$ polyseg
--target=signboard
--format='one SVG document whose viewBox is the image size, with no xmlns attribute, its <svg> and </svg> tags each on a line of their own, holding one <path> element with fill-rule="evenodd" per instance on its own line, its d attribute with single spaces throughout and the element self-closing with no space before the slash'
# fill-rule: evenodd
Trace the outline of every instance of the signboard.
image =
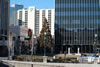
<svg viewBox="0 0 100 67">
<path fill-rule="evenodd" d="M 31 38 L 28 36 L 24 36 L 24 38 Z"/>
<path fill-rule="evenodd" d="M 34 11 L 33 10 L 33 8 L 30 8 L 30 12 Z"/>
</svg>

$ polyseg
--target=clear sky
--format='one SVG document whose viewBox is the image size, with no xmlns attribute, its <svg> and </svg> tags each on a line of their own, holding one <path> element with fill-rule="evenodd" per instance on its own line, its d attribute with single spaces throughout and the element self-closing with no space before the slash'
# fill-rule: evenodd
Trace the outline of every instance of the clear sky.
<svg viewBox="0 0 100 67">
<path fill-rule="evenodd" d="M 20 4 L 24 5 L 25 8 L 28 8 L 30 6 L 34 6 L 39 9 L 43 9 L 54 8 L 55 4 L 55 2 L 54 4 L 55 0 L 10 0 L 10 5 L 16 4 Z"/>
</svg>

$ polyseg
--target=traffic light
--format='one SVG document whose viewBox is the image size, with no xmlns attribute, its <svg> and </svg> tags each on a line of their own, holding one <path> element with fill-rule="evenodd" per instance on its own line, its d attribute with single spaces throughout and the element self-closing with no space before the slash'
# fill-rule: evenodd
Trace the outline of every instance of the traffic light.
<svg viewBox="0 0 100 67">
<path fill-rule="evenodd" d="M 32 30 L 30 28 L 28 31 L 28 35 L 30 38 L 29 37 L 30 41 L 32 37 Z"/>
<path fill-rule="evenodd" d="M 24 37 L 25 40 L 31 40 L 32 36 L 32 30 L 30 29 L 28 29 L 28 33 L 27 36 Z"/>
<path fill-rule="evenodd" d="M 26 40 L 30 40 L 30 37 L 29 36 L 25 36 L 24 39 Z"/>
</svg>

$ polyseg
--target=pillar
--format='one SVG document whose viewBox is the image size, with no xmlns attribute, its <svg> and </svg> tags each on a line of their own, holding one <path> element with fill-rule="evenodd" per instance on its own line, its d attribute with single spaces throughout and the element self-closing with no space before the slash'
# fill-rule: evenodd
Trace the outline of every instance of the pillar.
<svg viewBox="0 0 100 67">
<path fill-rule="evenodd" d="M 68 54 L 70 54 L 70 48 L 68 48 Z"/>
</svg>

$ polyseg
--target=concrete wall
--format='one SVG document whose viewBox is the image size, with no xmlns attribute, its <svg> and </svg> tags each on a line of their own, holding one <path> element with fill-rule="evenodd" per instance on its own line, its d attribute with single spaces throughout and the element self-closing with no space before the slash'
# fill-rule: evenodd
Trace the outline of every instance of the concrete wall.
<svg viewBox="0 0 100 67">
<path fill-rule="evenodd" d="M 33 62 L 26 62 L 16 61 L 12 61 L 4 60 L 3 62 L 10 65 L 10 67 L 100 67 L 100 64 L 75 64 L 69 63 L 71 64 L 65 63 L 47 63 Z"/>
</svg>

